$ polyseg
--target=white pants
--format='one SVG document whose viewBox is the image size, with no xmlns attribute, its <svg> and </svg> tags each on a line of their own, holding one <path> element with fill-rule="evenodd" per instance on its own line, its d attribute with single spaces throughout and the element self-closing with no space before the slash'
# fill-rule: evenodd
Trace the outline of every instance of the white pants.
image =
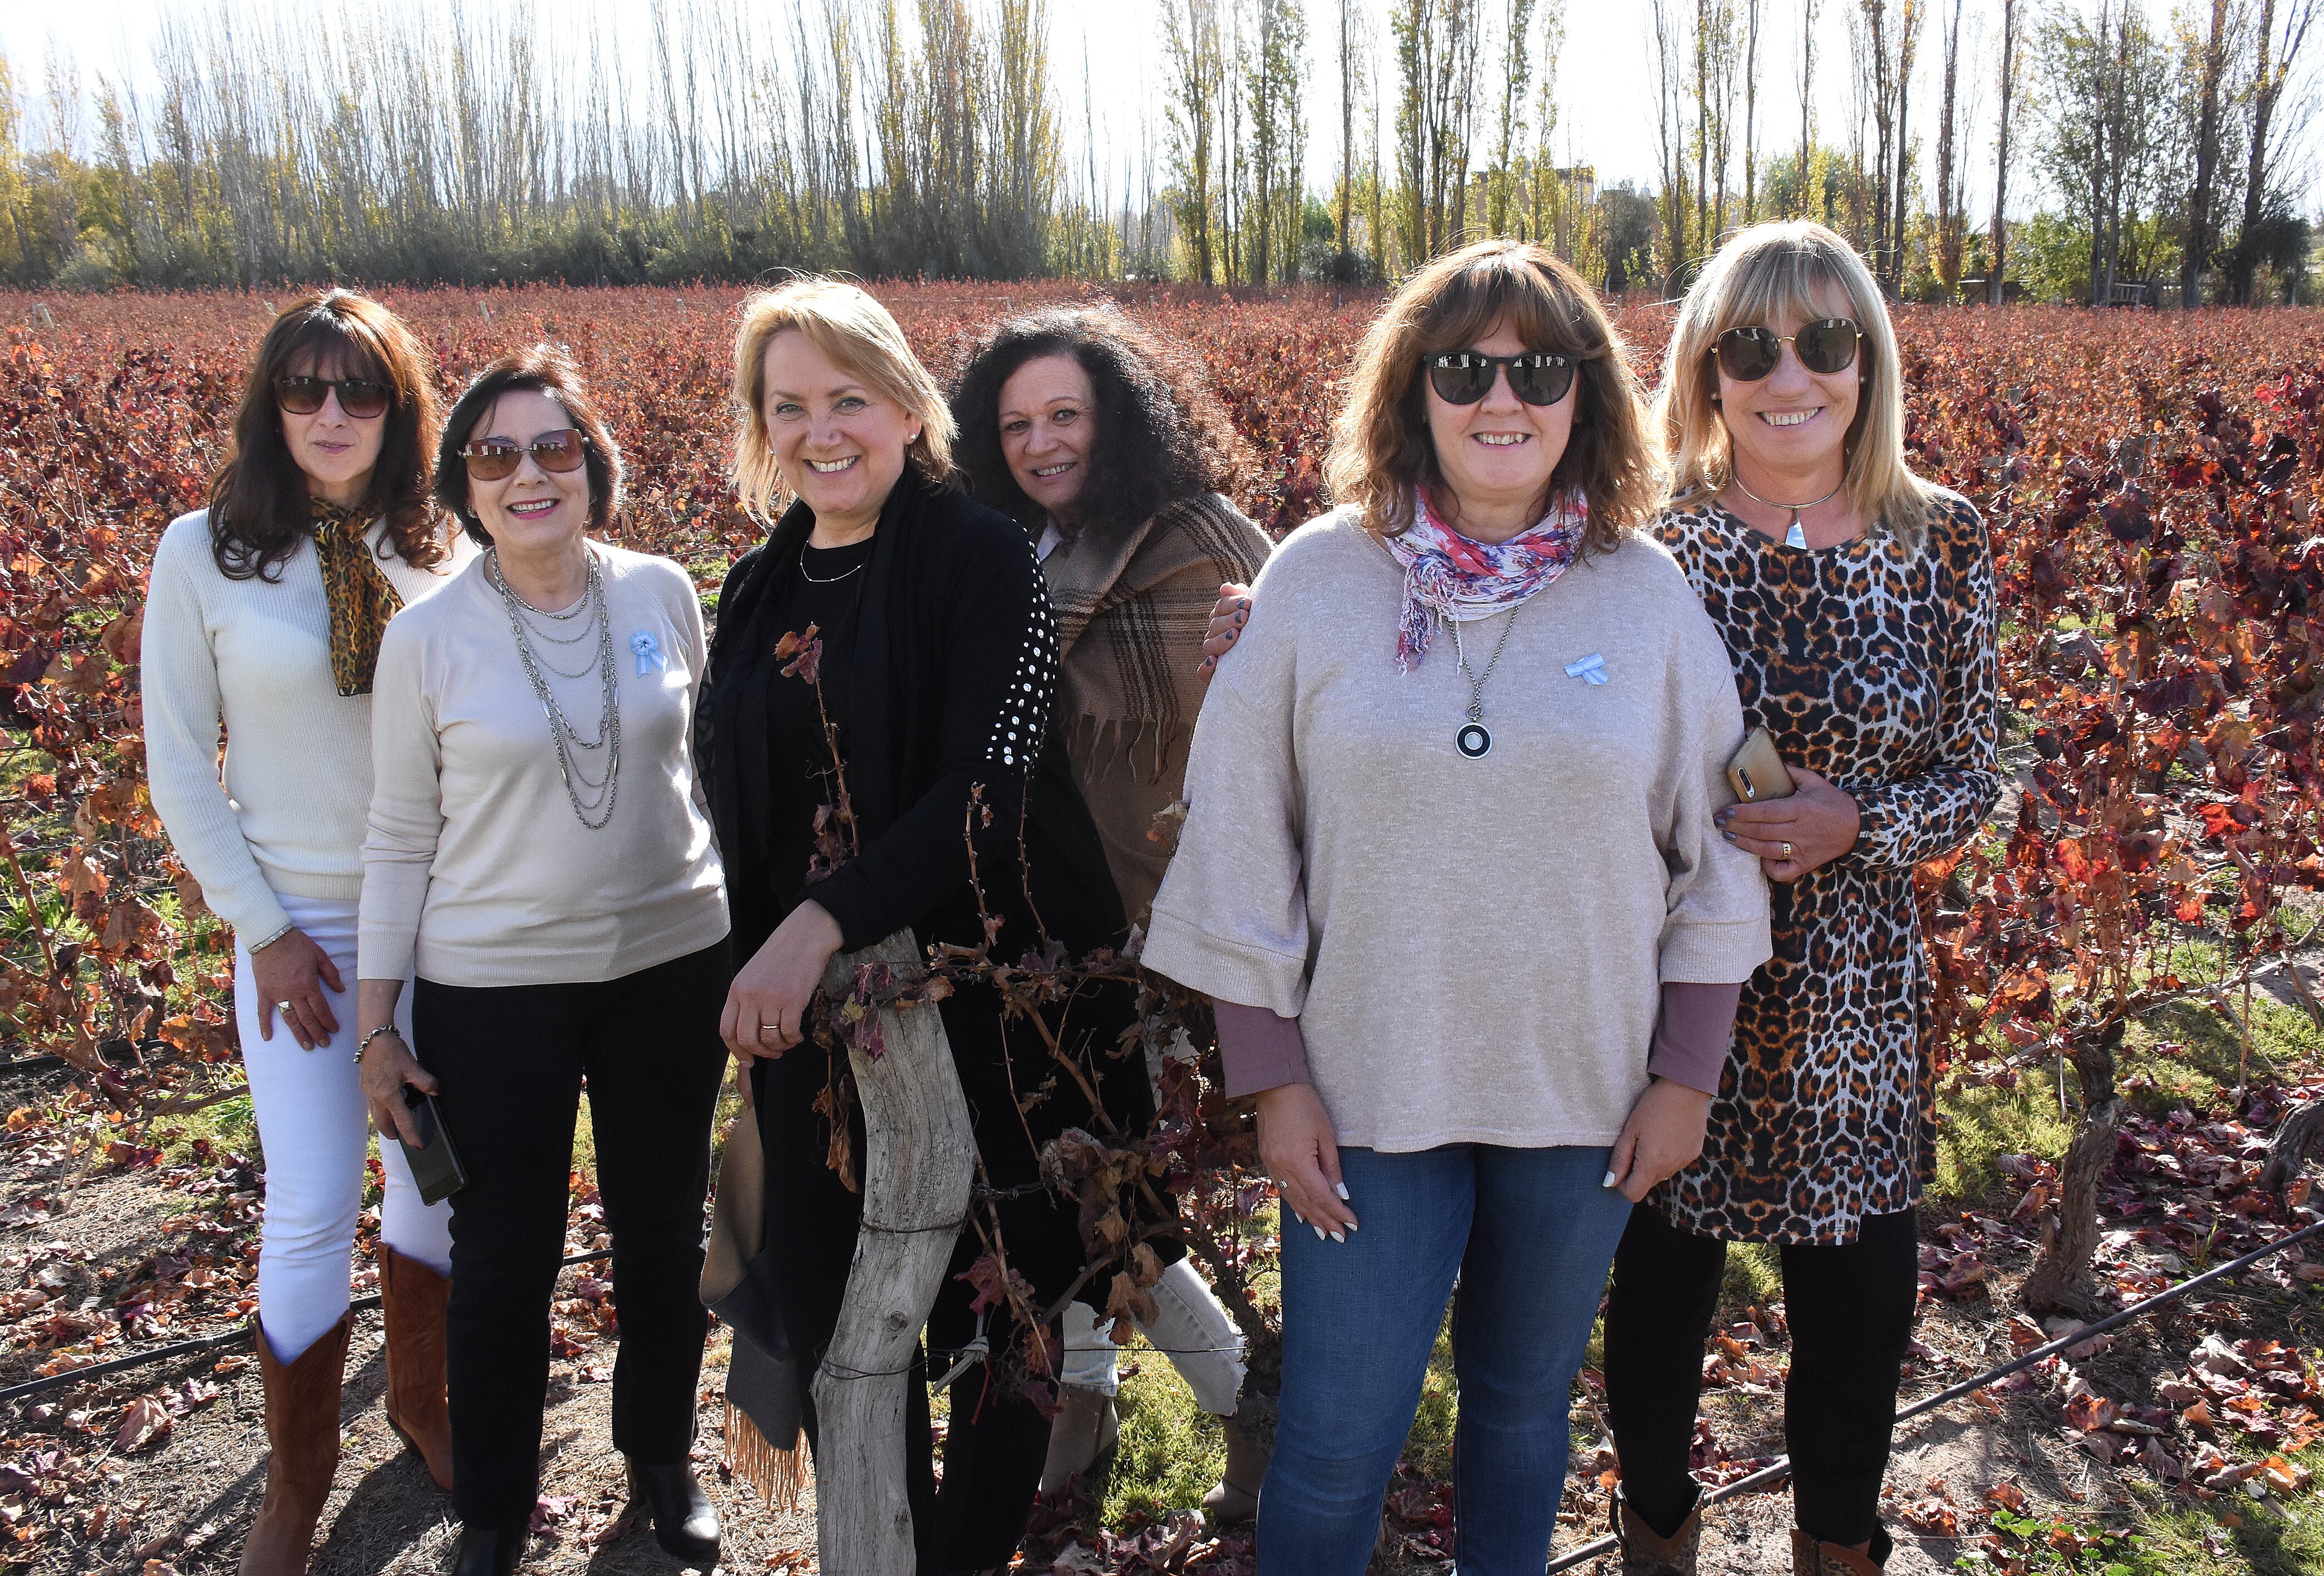
<svg viewBox="0 0 2324 1576">
<path fill-rule="evenodd" d="M 1200 1409 L 1215 1416 L 1231 1416 L 1238 1411 L 1240 1388 L 1244 1374 L 1244 1339 L 1230 1314 L 1187 1258 L 1169 1265 L 1151 1291 L 1157 1308 L 1154 1321 L 1138 1326 L 1156 1350 L 1167 1356 L 1193 1391 Z M 1111 1395 L 1118 1391 L 1117 1349 L 1094 1308 L 1076 1301 L 1068 1304 L 1063 1318 L 1065 1352 L 1059 1381 Z"/>
<path fill-rule="evenodd" d="M 258 997 L 248 952 L 237 936 L 235 998 L 242 1051 L 265 1165 L 265 1205 L 259 1263 L 259 1314 L 262 1328 L 277 1360 L 290 1363 L 336 1324 L 349 1306 L 353 1249 L 360 1212 L 370 1128 L 353 1056 L 356 1040 L 356 902 L 279 896 L 286 914 L 337 964 L 346 991 L 329 998 L 339 1031 L 307 1052 L 276 1014 L 272 1039 L 261 1038 Z M 430 1207 L 421 1202 L 400 1144 L 384 1140 L 380 1146 L 384 1177 L 380 1239 L 395 1251 L 444 1274 L 450 1270 L 449 1200 Z M 410 1037 L 410 990 L 397 1005 L 397 1023 Z"/>
</svg>

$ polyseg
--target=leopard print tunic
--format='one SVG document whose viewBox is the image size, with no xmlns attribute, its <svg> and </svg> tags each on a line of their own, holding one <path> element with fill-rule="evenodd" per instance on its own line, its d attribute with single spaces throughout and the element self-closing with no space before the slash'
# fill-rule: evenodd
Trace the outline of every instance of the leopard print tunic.
<svg viewBox="0 0 2324 1576">
<path fill-rule="evenodd" d="M 1774 955 L 1747 983 L 1703 1156 L 1657 1190 L 1657 1202 L 1676 1227 L 1737 1240 L 1843 1244 L 1855 1240 L 1861 1217 L 1910 1209 L 1933 1168 L 1932 1073 L 1921 1018 L 1925 968 L 1912 886 L 1913 867 L 1968 840 L 1998 798 L 1998 681 L 1993 562 L 1982 520 L 1965 500 L 1941 494 L 1917 558 L 1886 534 L 1822 550 L 1792 549 L 1754 530 L 1714 502 L 1666 513 L 1657 527 L 1727 641 L 1748 726 L 1766 725 L 1786 760 L 1818 771 L 1857 798 L 1863 819 L 1856 848 L 1792 885 L 1772 883 Z"/>
</svg>

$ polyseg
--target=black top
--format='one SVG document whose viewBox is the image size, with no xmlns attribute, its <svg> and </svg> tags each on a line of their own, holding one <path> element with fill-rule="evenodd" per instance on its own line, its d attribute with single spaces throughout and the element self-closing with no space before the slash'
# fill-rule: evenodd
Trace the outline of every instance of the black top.
<svg viewBox="0 0 2324 1576">
<path fill-rule="evenodd" d="M 844 828 L 827 823 L 837 804 L 833 749 L 825 731 L 826 716 L 838 736 L 839 759 L 845 759 L 852 673 L 844 661 L 789 675 L 782 670 L 797 664 L 776 655 L 777 645 L 786 632 L 805 637 L 811 629 L 821 649 L 845 648 L 852 640 L 873 538 L 833 549 L 803 546 L 798 568 L 771 585 L 752 638 L 732 644 L 730 691 L 734 705 L 764 712 L 763 747 L 749 765 L 767 801 L 728 872 L 730 899 L 750 935 L 763 937 L 802 899 L 808 886 L 831 872 L 834 853 L 846 848 Z"/>
<path fill-rule="evenodd" d="M 812 896 L 840 925 L 844 950 L 858 950 L 906 926 L 922 940 L 974 945 L 984 938 L 970 877 L 969 833 L 988 908 L 1003 922 L 992 955 L 1012 961 L 1052 936 L 1075 954 L 1118 941 L 1125 923 L 1094 826 L 1073 784 L 1062 747 L 1048 747 L 1057 665 L 1054 622 L 1035 549 L 1019 524 L 957 493 L 937 490 L 908 473 L 888 498 L 862 569 L 832 585 L 801 585 L 801 561 L 814 517 L 803 502 L 787 512 L 764 544 L 735 563 L 723 589 L 699 713 L 698 744 L 706 788 L 728 872 L 738 958 L 747 958 L 803 896 Z M 805 880 L 820 787 L 779 767 L 807 733 L 816 770 L 827 760 L 818 725 L 804 728 L 800 702 L 811 687 L 780 677 L 770 652 L 781 635 L 828 613 L 819 670 L 844 724 L 847 779 L 862 853 L 832 876 Z M 845 562 L 817 556 L 806 573 L 819 581 L 841 575 Z M 970 826 L 970 792 L 979 787 L 989 815 Z"/>
</svg>

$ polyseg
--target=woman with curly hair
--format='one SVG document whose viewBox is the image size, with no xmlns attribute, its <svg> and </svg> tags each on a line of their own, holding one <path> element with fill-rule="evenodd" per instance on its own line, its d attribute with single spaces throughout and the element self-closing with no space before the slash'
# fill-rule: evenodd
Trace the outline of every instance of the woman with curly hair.
<svg viewBox="0 0 2324 1576">
<path fill-rule="evenodd" d="M 1017 520 L 1036 540 L 1057 622 L 1062 666 L 1058 705 L 1072 775 L 1097 825 L 1126 914 L 1144 917 L 1169 856 L 1150 833 L 1156 815 L 1176 802 L 1183 789 L 1186 743 L 1209 669 L 1197 668 L 1211 609 L 1223 582 L 1249 579 L 1268 557 L 1268 538 L 1218 490 L 1249 456 L 1193 357 L 1108 307 L 1056 309 L 1004 321 L 971 354 L 950 404 L 961 434 L 955 459 L 978 500 Z M 1266 1446 L 1237 1424 L 1243 1336 L 1193 1266 L 1181 1257 L 1154 1288 L 1158 1315 L 1142 1332 L 1173 1359 L 1205 1411 L 1227 1420 L 1227 1470 L 1204 1505 L 1223 1518 L 1248 1517 L 1267 1464 Z M 1055 1494 L 1115 1442 L 1116 1350 L 1090 1305 L 1075 1302 L 1066 1311 L 1063 1400 L 1042 1481 Z"/>
<path fill-rule="evenodd" d="M 1327 470 L 1341 508 L 1290 535 L 1263 570 L 1237 658 L 1221 667 L 1191 743 L 1185 835 L 1153 908 L 1144 963 L 1215 999 L 1228 1094 L 1256 1096 L 1259 1147 L 1282 1196 L 1283 1372 L 1279 1428 L 1259 1513 L 1261 1576 L 1358 1576 L 1372 1553 L 1384 1492 L 1412 1424 L 1430 1353 L 1455 1289 L 1457 1565 L 1482 1576 L 1543 1570 L 1565 1479 L 1569 1394 L 1631 1205 L 1698 1153 L 1741 985 L 1769 953 L 1766 889 L 1756 861 L 1720 835 L 1725 770 L 1744 723 L 1720 636 L 1671 555 L 1646 534 L 1659 496 L 1660 456 L 1620 339 L 1586 283 L 1539 246 L 1497 240 L 1461 249 L 1421 270 L 1381 311 L 1357 357 Z"/>
<path fill-rule="evenodd" d="M 363 1196 L 368 1128 L 353 1055 L 356 916 L 372 767 L 374 672 L 388 617 L 447 580 L 475 551 L 448 535 L 429 501 L 429 459 L 441 419 L 432 365 L 416 336 L 380 303 L 336 289 L 292 302 L 275 318 L 254 355 L 208 510 L 174 521 L 158 546 L 152 568 L 141 671 L 152 796 L 179 858 L 200 884 L 207 906 L 236 931 L 235 1000 L 242 1050 L 265 1161 L 267 1207 L 259 1261 L 258 1351 L 271 1453 L 264 1498 L 241 1557 L 245 1576 L 291 1576 L 302 1570 L 339 1454 L 341 1378 L 349 1333 L 350 1263 Z M 400 1146 L 383 1144 L 379 1263 L 387 1341 L 387 1415 L 444 1488 L 452 1487 L 443 1336 L 450 1252 L 447 1203 L 423 1203 Z"/>
</svg>

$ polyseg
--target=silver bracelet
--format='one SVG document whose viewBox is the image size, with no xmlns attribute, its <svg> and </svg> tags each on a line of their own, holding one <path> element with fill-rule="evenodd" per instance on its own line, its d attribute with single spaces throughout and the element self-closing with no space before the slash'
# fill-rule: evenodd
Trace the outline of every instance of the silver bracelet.
<svg viewBox="0 0 2324 1576">
<path fill-rule="evenodd" d="M 392 1023 L 378 1027 L 369 1031 L 361 1037 L 354 1059 L 358 1066 L 369 1045 L 374 1039 L 383 1035 L 395 1035 L 400 1040 L 402 1037 L 399 1028 Z"/>
<path fill-rule="evenodd" d="M 286 923 L 285 925 L 262 940 L 247 947 L 247 951 L 253 955 L 286 936 L 298 927 L 295 923 Z"/>
</svg>

